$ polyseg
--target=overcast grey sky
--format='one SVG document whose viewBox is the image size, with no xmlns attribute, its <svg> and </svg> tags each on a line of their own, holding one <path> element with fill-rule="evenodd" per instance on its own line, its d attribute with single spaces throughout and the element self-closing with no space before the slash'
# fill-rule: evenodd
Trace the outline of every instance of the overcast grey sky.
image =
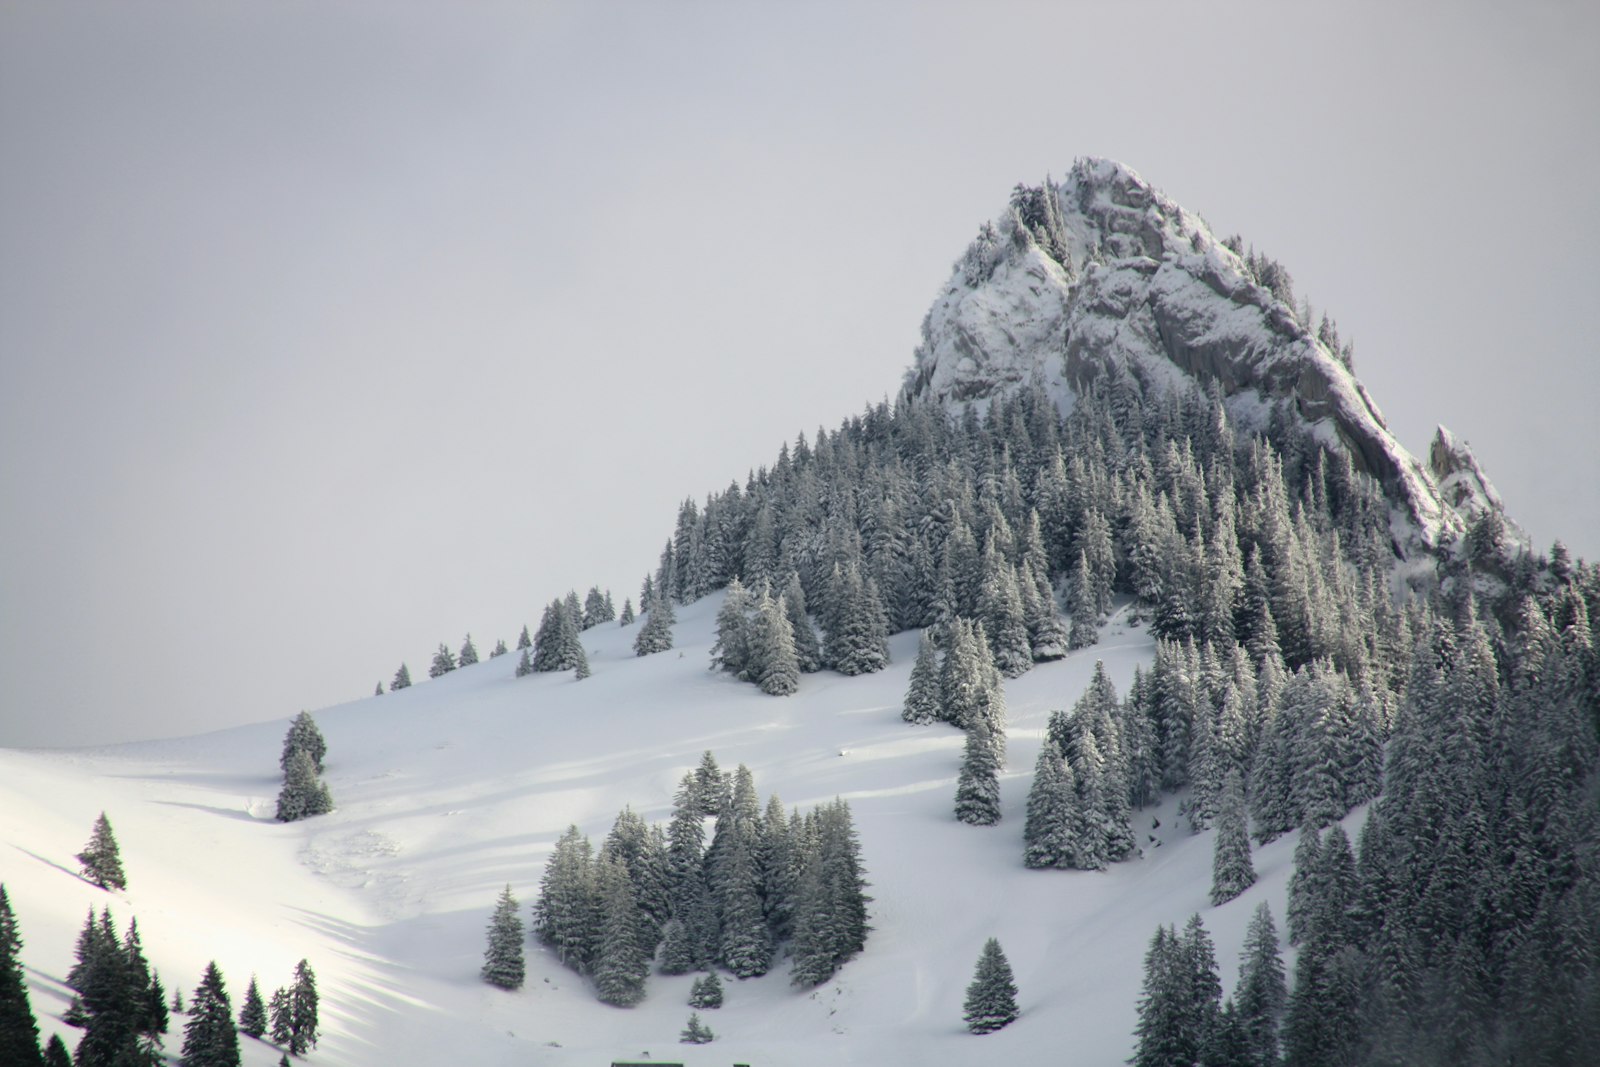
<svg viewBox="0 0 1600 1067">
<path fill-rule="evenodd" d="M 1001 209 L 1010 188 L 1092 154 L 1122 159 L 1187 207 L 1276 257 L 1356 345 L 1356 367 L 1405 445 L 1421 453 L 1437 421 L 1467 438 L 1534 541 L 1600 556 L 1600 366 L 1593 328 L 1600 229 L 1600 24 L 1594 5 L 1448 5 L 988 4 L 26 4 L 0 0 L 0 745 L 78 744 L 191 733 L 363 697 L 404 662 L 421 678 L 438 643 L 513 641 L 554 594 L 599 583 L 634 597 L 686 495 L 700 498 L 772 458 L 780 444 L 896 391 L 927 306 L 978 224 Z"/>
</svg>

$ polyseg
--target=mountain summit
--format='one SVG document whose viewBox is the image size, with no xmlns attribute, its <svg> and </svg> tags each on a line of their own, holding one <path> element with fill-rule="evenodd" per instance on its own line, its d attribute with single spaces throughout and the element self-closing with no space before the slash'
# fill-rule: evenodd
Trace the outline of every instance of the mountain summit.
<svg viewBox="0 0 1600 1067">
<path fill-rule="evenodd" d="M 1458 540 L 1478 513 L 1503 507 L 1475 459 L 1442 428 L 1428 466 L 1409 453 L 1390 432 L 1380 410 L 1350 369 L 1350 352 L 1326 317 L 1313 324 L 1308 304 L 1296 305 L 1289 273 L 1274 261 L 1246 252 L 1238 238 L 1219 239 L 1202 218 L 1180 207 L 1125 164 L 1093 158 L 1077 161 L 1063 182 L 1017 187 L 1004 214 L 981 227 L 924 320 L 921 341 L 903 386 L 903 396 L 954 405 L 986 401 L 1028 383 L 1043 383 L 1065 411 L 1083 389 L 1130 390 L 1138 397 L 1191 385 L 1219 391 L 1233 420 L 1247 431 L 1265 430 L 1274 417 L 1297 417 L 1321 440 L 1345 449 L 1355 470 L 1375 477 L 1394 506 L 1394 550 L 1406 559 Z"/>
</svg>

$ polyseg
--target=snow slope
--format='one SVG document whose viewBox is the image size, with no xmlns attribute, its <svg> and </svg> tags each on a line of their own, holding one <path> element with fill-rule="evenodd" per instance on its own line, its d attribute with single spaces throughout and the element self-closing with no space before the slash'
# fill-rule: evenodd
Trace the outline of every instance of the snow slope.
<svg viewBox="0 0 1600 1067">
<path fill-rule="evenodd" d="M 893 638 L 894 665 L 874 676 L 807 675 L 797 696 L 776 699 L 706 669 L 720 594 L 680 610 L 674 651 L 640 659 L 630 652 L 634 630 L 607 624 L 584 634 L 594 676 L 514 676 L 515 656 L 499 657 L 402 691 L 315 713 L 329 746 L 327 777 L 339 807 L 331 816 L 285 825 L 272 821 L 284 720 L 186 739 L 95 750 L 0 752 L 0 872 L 20 921 L 34 1007 L 45 1033 L 59 1030 L 73 1047 L 81 1033 L 59 1023 L 68 995 L 61 985 L 85 911 L 109 903 L 120 928 L 137 915 L 146 950 L 168 986 L 191 992 L 207 960 L 217 959 L 237 1008 L 252 971 L 269 995 L 305 956 L 318 974 L 324 1035 L 309 1061 L 330 1066 L 604 1064 L 615 1058 L 768 1065 L 1017 1062 L 1030 1055 L 1088 1064 L 1118 1064 L 1130 1054 L 1144 950 L 1156 926 L 1203 914 L 1230 989 L 1247 918 L 1266 899 L 1281 925 L 1293 835 L 1257 851 L 1258 885 L 1221 909 L 1208 906 L 1212 834 L 1188 835 L 1167 805 L 1135 816 L 1147 854 L 1105 873 L 1025 871 L 1020 862 L 1024 802 L 1049 709 L 1075 702 L 1101 657 L 1122 690 L 1153 649 L 1144 631 L 1113 618 L 1100 645 L 1007 683 L 1010 718 L 1004 821 L 993 829 L 962 826 L 950 814 L 963 736 L 951 727 L 909 727 L 898 719 L 917 634 Z M 703 1015 L 720 1039 L 702 1048 L 678 1044 L 691 978 L 651 977 L 647 1002 L 631 1011 L 599 1005 L 583 981 L 530 942 L 527 987 L 507 994 L 479 982 L 485 923 L 505 882 L 530 905 L 550 847 L 570 822 L 599 842 L 623 804 L 664 823 L 676 782 L 710 748 L 726 770 L 747 763 L 761 792 L 804 808 L 839 795 L 852 803 L 873 898 L 868 949 L 818 991 L 791 989 L 785 964 L 761 980 L 729 981 L 726 1007 Z M 980 1039 L 961 1027 L 962 996 L 986 937 L 998 936 L 1017 974 L 1023 1017 L 1009 1028 Z M 74 859 L 99 811 L 108 812 L 121 846 L 130 889 L 110 895 L 80 880 Z M 243 1038 L 246 1065 L 275 1065 L 278 1051 Z M 168 1051 L 180 1048 L 182 1017 L 175 1017 Z"/>
</svg>

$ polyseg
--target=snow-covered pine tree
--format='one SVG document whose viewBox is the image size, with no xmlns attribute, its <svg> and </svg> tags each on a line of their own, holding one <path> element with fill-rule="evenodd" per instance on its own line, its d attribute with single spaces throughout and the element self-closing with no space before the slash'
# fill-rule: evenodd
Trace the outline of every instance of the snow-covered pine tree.
<svg viewBox="0 0 1600 1067">
<path fill-rule="evenodd" d="M 625 627 L 631 625 L 635 620 L 635 614 L 630 598 L 625 597 L 624 604 L 619 619 L 619 624 Z"/>
<path fill-rule="evenodd" d="M 540 941 L 554 950 L 560 962 L 582 973 L 589 967 L 597 907 L 593 892 L 593 852 L 591 844 L 575 825 L 571 825 L 558 840 L 547 862 L 541 881 L 539 898 L 533 906 L 533 933 Z"/>
<path fill-rule="evenodd" d="M 319 1000 L 315 982 L 315 976 L 307 960 L 303 959 L 296 965 L 293 981 L 289 989 L 289 1051 L 299 1057 L 317 1044 L 319 1035 Z"/>
<path fill-rule="evenodd" d="M 964 1006 L 964 1020 L 969 1031 L 976 1034 L 986 1034 L 1002 1028 L 1018 1017 L 1017 990 L 1011 968 L 997 940 L 992 937 L 986 941 L 975 968 L 974 978 L 967 988 Z"/>
<path fill-rule="evenodd" d="M 515 677 L 524 677 L 536 672 L 535 671 L 528 648 L 523 648 L 521 652 L 518 664 L 515 670 Z"/>
<path fill-rule="evenodd" d="M 403 662 L 396 672 L 390 685 L 390 692 L 410 687 L 412 682 L 407 665 Z"/>
<path fill-rule="evenodd" d="M 701 1010 L 719 1009 L 724 1004 L 724 990 L 720 979 L 714 971 L 694 980 L 687 1006 Z"/>
<path fill-rule="evenodd" d="M 599 908 L 599 925 L 596 953 L 592 974 L 598 998 L 604 1003 L 619 1007 L 632 1007 L 644 1000 L 646 976 L 649 970 L 649 958 L 639 944 L 640 919 L 626 868 L 614 858 L 603 854 L 595 867 L 595 895 Z"/>
<path fill-rule="evenodd" d="M 793 636 L 797 664 L 801 673 L 815 673 L 821 669 L 821 651 L 815 630 L 808 615 L 806 598 L 798 573 L 791 571 L 782 598 Z"/>
<path fill-rule="evenodd" d="M 327 813 L 332 810 L 332 800 L 326 786 L 319 781 L 309 752 L 297 749 L 290 759 L 277 802 L 276 819 L 282 823 Z"/>
<path fill-rule="evenodd" d="M 760 675 L 755 679 L 764 693 L 777 696 L 790 695 L 798 690 L 800 671 L 792 629 L 784 597 L 774 601 L 764 593 L 757 606 L 757 614 L 752 626 L 751 637 L 752 663 L 759 666 Z"/>
<path fill-rule="evenodd" d="M 221 974 L 214 961 L 209 963 L 193 995 L 182 1051 L 183 1067 L 240 1067 L 240 1050 L 231 1006 Z M 85 1060 L 80 1046 L 79 1063 Z"/>
<path fill-rule="evenodd" d="M 1301 829 L 1293 858 L 1293 870 L 1289 881 L 1286 920 L 1289 945 L 1299 945 L 1309 930 L 1314 903 L 1320 895 L 1317 884 L 1321 871 L 1321 841 L 1318 829 L 1308 826 Z"/>
<path fill-rule="evenodd" d="M 716 618 L 716 638 L 710 652 L 712 670 L 724 671 L 741 680 L 750 678 L 752 626 L 750 615 L 753 598 L 736 576 L 729 583 L 725 591 L 724 599 Z"/>
<path fill-rule="evenodd" d="M 680 1034 L 680 1043 L 699 1044 L 709 1043 L 715 1039 L 715 1034 L 707 1025 L 702 1022 L 697 1012 L 690 1014 L 686 1027 Z"/>
<path fill-rule="evenodd" d="M 479 976 L 487 983 L 502 989 L 513 990 L 521 988 L 525 978 L 525 963 L 523 951 L 524 931 L 518 904 L 508 883 L 498 899 L 488 927 L 484 963 Z"/>
<path fill-rule="evenodd" d="M 1065 868 L 1077 866 L 1079 827 L 1078 803 L 1075 781 L 1071 767 L 1054 744 L 1047 739 L 1041 748 L 1028 801 L 1024 835 L 1024 865 L 1032 869 Z"/>
<path fill-rule="evenodd" d="M 1230 770 L 1225 781 L 1216 816 L 1216 837 L 1214 845 L 1212 903 L 1218 906 L 1236 897 L 1256 881 L 1256 874 L 1251 859 L 1242 784 L 1237 770 Z"/>
<path fill-rule="evenodd" d="M 962 766 L 959 774 L 955 800 L 955 816 L 959 821 L 972 825 L 992 825 L 998 822 L 1001 816 L 998 775 L 1001 763 L 994 737 L 987 717 L 979 715 L 968 729 Z"/>
<path fill-rule="evenodd" d="M 978 597 L 978 613 L 983 622 L 993 662 L 1004 678 L 1017 678 L 1031 667 L 1033 661 L 1022 604 L 1013 568 L 996 548 L 994 538 L 988 538 L 985 544 L 983 560 L 983 578 Z"/>
<path fill-rule="evenodd" d="M 266 1032 L 269 1025 L 265 1003 L 260 993 L 256 977 L 252 976 L 239 1012 L 238 1031 L 249 1037 L 260 1040 Z"/>
<path fill-rule="evenodd" d="M 1251 1064 L 1274 1064 L 1279 1062 L 1279 1029 L 1287 1001 L 1287 988 L 1284 968 L 1280 954 L 1277 932 L 1267 903 L 1263 901 L 1257 907 L 1247 928 L 1241 953 L 1239 978 L 1234 995 L 1240 1025 L 1251 1053 Z"/>
<path fill-rule="evenodd" d="M 1089 566 L 1086 554 L 1080 552 L 1071 580 L 1069 603 L 1071 620 L 1068 647 L 1075 650 L 1091 646 L 1098 642 L 1098 621 L 1097 598 L 1093 576 Z"/>
<path fill-rule="evenodd" d="M 294 719 L 285 737 L 280 757 L 280 769 L 287 771 L 293 752 L 304 751 L 311 757 L 314 773 L 323 774 L 327 745 L 314 720 L 308 712 L 302 710 Z"/>
<path fill-rule="evenodd" d="M 642 656 L 668 650 L 672 647 L 673 637 L 671 628 L 672 616 L 669 603 L 661 597 L 657 596 L 648 602 L 645 614 L 646 618 L 634 643 L 635 655 Z"/>
<path fill-rule="evenodd" d="M 581 623 L 581 628 L 586 630 L 604 622 L 612 621 L 617 616 L 610 603 L 609 593 L 602 593 L 598 586 L 592 586 L 585 598 Z"/>
<path fill-rule="evenodd" d="M 95 822 L 89 843 L 76 857 L 80 864 L 84 878 L 102 889 L 123 890 L 126 885 L 126 877 L 121 863 L 118 845 L 106 814 L 102 812 Z"/>
<path fill-rule="evenodd" d="M 465 667 L 479 662 L 479 656 L 475 645 L 469 632 L 465 637 L 457 659 L 458 666 Z"/>
<path fill-rule="evenodd" d="M 441 643 L 432 661 L 429 672 L 430 678 L 437 678 L 456 669 L 457 664 L 454 655 L 445 643 Z"/>
<path fill-rule="evenodd" d="M 527 625 L 523 624 L 516 647 L 520 651 L 532 650 L 532 640 Z"/>
<path fill-rule="evenodd" d="M 919 637 L 917 657 L 912 667 L 908 690 L 902 712 L 902 719 L 910 724 L 923 725 L 931 724 L 940 717 L 940 676 L 936 650 L 928 634 L 925 630 Z"/>
<path fill-rule="evenodd" d="M 14 1064 L 18 1067 L 38 1067 L 42 1063 L 37 1022 L 30 1005 L 20 952 L 23 943 L 4 885 L 0 883 L 0 1063 Z"/>
<path fill-rule="evenodd" d="M 503 639 L 498 639 L 490 654 L 490 658 L 497 658 L 508 653 L 508 647 Z"/>
</svg>

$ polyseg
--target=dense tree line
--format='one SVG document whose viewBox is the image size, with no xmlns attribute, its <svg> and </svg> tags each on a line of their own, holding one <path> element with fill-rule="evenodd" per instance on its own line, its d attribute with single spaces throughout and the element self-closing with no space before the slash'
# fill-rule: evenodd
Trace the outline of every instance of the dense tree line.
<svg viewBox="0 0 1600 1067">
<path fill-rule="evenodd" d="M 741 765 L 733 774 L 723 774 L 708 751 L 697 769 L 686 773 L 674 798 L 674 811 L 668 827 L 649 826 L 629 808 L 623 811 L 598 851 L 574 826 L 561 837 L 547 863 L 533 912 L 533 932 L 565 964 L 590 978 L 602 1002 L 629 1007 L 642 1001 L 652 961 L 666 975 L 723 969 L 741 979 L 765 974 L 787 953 L 793 983 L 807 987 L 820 984 L 864 947 L 868 930 L 864 871 L 848 805 L 838 800 L 807 813 L 787 813 L 775 795 L 762 807 L 750 771 Z M 710 842 L 706 842 L 706 818 L 713 818 Z"/>
</svg>

